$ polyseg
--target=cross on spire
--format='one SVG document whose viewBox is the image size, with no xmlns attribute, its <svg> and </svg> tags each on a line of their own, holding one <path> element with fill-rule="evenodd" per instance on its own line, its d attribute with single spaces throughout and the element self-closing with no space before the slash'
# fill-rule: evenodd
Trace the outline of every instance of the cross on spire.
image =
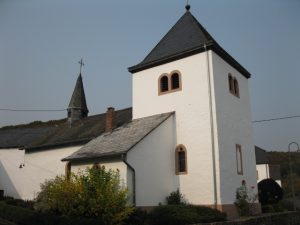
<svg viewBox="0 0 300 225">
<path fill-rule="evenodd" d="M 78 63 L 80 64 L 80 73 L 81 75 L 82 67 L 82 66 L 86 65 L 83 63 L 82 57 L 81 59 Z"/>
</svg>

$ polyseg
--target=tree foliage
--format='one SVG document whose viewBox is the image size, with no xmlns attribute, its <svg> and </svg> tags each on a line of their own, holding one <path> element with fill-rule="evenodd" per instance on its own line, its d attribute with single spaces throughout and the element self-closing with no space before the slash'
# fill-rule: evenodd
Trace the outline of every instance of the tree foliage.
<svg viewBox="0 0 300 225">
<path fill-rule="evenodd" d="M 95 166 L 77 174 L 71 174 L 69 181 L 63 176 L 58 176 L 54 179 L 47 181 L 41 185 L 41 190 L 36 199 L 35 209 L 44 212 L 53 212 L 61 215 L 72 216 L 82 216 L 96 218 L 100 219 L 105 225 L 113 225 L 120 224 L 124 219 L 128 217 L 133 210 L 131 207 L 127 207 L 128 192 L 126 188 L 120 185 L 120 177 L 118 171 L 106 170 L 104 166 L 100 167 Z"/>
</svg>

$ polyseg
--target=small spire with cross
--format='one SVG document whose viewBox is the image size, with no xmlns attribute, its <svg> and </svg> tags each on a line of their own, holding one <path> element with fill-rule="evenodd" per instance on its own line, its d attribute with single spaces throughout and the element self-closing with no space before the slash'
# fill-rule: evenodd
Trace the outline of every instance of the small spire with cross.
<svg viewBox="0 0 300 225">
<path fill-rule="evenodd" d="M 186 6 L 185 7 L 187 11 L 189 11 L 191 7 L 189 4 L 189 0 L 186 0 Z"/>
<path fill-rule="evenodd" d="M 86 65 L 83 63 L 82 57 L 81 59 L 78 63 L 80 64 L 80 73 L 81 75 L 82 67 L 82 66 Z"/>
</svg>

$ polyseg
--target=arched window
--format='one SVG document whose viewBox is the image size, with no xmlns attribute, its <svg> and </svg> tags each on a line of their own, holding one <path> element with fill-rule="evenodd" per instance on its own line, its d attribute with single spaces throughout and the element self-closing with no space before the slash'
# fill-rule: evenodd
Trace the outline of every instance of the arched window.
<svg viewBox="0 0 300 225">
<path fill-rule="evenodd" d="M 175 164 L 176 174 L 178 175 L 183 174 L 187 174 L 187 153 L 186 149 L 184 145 L 179 145 L 176 147 L 175 156 Z"/>
<path fill-rule="evenodd" d="M 239 96 L 239 87 L 238 82 L 236 78 L 234 78 L 233 86 L 234 88 L 234 93 L 238 98 Z"/>
<path fill-rule="evenodd" d="M 229 90 L 232 94 L 234 92 L 233 89 L 233 79 L 231 74 L 229 72 L 228 76 L 228 80 Z"/>
<path fill-rule="evenodd" d="M 231 93 L 237 97 L 239 97 L 239 87 L 237 79 L 229 73 L 228 76 L 228 81 L 229 89 L 230 93 Z"/>
<path fill-rule="evenodd" d="M 169 85 L 168 76 L 164 75 L 160 78 L 160 92 L 167 92 L 169 89 Z"/>
<path fill-rule="evenodd" d="M 172 90 L 180 88 L 180 75 L 177 73 L 173 73 L 171 76 L 171 88 Z"/>
</svg>

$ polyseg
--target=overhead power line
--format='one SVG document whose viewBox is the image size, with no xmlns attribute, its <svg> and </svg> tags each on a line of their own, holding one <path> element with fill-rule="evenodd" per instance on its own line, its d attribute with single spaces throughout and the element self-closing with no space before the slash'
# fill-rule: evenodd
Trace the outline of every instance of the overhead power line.
<svg viewBox="0 0 300 225">
<path fill-rule="evenodd" d="M 259 120 L 252 121 L 252 123 L 268 122 L 273 121 L 286 119 L 299 118 L 300 116 L 300 115 L 296 115 L 294 116 L 290 116 L 282 117 L 274 118 Z"/>
<path fill-rule="evenodd" d="M 14 109 L 4 108 L 0 108 L 0 111 L 4 111 L 19 112 L 50 112 L 61 111 L 65 111 L 68 109 Z"/>
</svg>

